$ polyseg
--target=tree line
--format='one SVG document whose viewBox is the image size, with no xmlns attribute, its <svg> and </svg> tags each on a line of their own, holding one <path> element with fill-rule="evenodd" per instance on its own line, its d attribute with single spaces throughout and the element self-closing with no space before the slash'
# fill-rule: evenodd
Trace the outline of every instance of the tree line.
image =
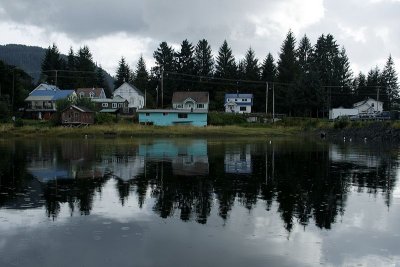
<svg viewBox="0 0 400 267">
<path fill-rule="evenodd" d="M 195 46 L 186 39 L 180 44 L 180 48 L 176 50 L 166 42 L 161 42 L 153 54 L 155 66 L 148 70 L 144 59 L 141 55 L 134 70 L 129 65 L 124 57 L 119 60 L 114 83 L 114 90 L 124 82 L 130 82 L 147 94 L 147 107 L 160 107 L 162 98 L 164 108 L 169 105 L 174 91 L 208 91 L 210 95 L 210 110 L 223 110 L 224 96 L 226 92 L 254 93 L 253 111 L 265 113 L 268 98 L 268 112 L 272 112 L 273 94 L 275 105 L 275 112 L 295 116 L 310 116 L 319 117 L 325 115 L 330 108 L 342 106 L 349 107 L 355 102 L 371 97 L 383 101 L 385 110 L 398 107 L 399 88 L 393 60 L 390 54 L 382 71 L 377 65 L 366 74 L 361 72 L 357 75 L 353 74 L 345 48 L 339 45 L 332 34 L 322 34 L 317 40 L 315 44 L 311 44 L 310 40 L 305 34 L 298 42 L 290 30 L 281 46 L 277 59 L 269 52 L 263 61 L 259 60 L 251 47 L 247 50 L 243 59 L 236 59 L 231 48 L 226 40 L 221 45 L 215 57 L 207 40 L 202 38 Z M 71 48 L 66 60 L 62 58 L 56 44 L 47 49 L 42 65 L 41 81 L 56 84 L 61 88 L 102 87 L 106 89 L 108 97 L 112 92 L 105 82 L 103 70 L 94 63 L 88 46 L 84 46 L 75 53 Z"/>
<path fill-rule="evenodd" d="M 268 82 L 268 111 L 272 112 L 272 90 L 274 90 L 276 112 L 296 116 L 322 116 L 331 108 L 340 106 L 349 107 L 355 102 L 363 100 L 369 97 L 383 101 L 385 109 L 397 108 L 397 102 L 399 95 L 399 88 L 393 60 L 390 54 L 382 70 L 377 66 L 369 71 L 367 75 L 361 72 L 355 76 L 350 67 L 350 63 L 345 48 L 340 46 L 331 34 L 322 34 L 313 46 L 306 34 L 297 42 L 293 33 L 289 31 L 281 46 L 277 61 L 270 52 L 263 61 L 259 60 L 250 46 L 243 59 L 237 60 L 226 40 L 221 45 L 215 58 L 208 40 L 202 39 L 195 46 L 186 39 L 181 43 L 180 48 L 176 51 L 166 42 L 162 42 L 153 54 L 155 65 L 148 73 L 143 57 L 141 55 L 135 71 L 131 70 L 123 56 L 119 62 L 115 84 L 116 88 L 125 81 L 131 82 L 141 89 L 146 89 L 153 97 L 157 97 L 156 87 L 160 90 L 163 79 L 164 106 L 170 102 L 173 91 L 200 90 L 209 91 L 211 100 L 210 109 L 223 110 L 224 94 L 228 92 L 254 93 L 254 111 L 266 112 L 267 86 Z M 156 101 L 153 106 L 160 101 Z"/>
</svg>

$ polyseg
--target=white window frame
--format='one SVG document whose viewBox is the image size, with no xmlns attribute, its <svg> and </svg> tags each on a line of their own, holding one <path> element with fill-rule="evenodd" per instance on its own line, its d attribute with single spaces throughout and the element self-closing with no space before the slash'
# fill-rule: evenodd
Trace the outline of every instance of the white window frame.
<svg viewBox="0 0 400 267">
<path fill-rule="evenodd" d="M 117 108 L 117 103 L 112 103 L 112 108 Z"/>
<path fill-rule="evenodd" d="M 102 103 L 102 107 L 108 107 L 108 103 Z"/>
</svg>

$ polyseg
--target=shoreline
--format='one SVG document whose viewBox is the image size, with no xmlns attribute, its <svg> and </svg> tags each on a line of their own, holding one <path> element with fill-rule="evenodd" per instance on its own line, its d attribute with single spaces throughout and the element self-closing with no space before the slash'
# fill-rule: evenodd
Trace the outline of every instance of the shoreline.
<svg viewBox="0 0 400 267">
<path fill-rule="evenodd" d="M 15 127 L 11 124 L 0 124 L 0 138 L 11 137 L 79 137 L 83 136 L 92 137 L 264 137 L 268 136 L 273 137 L 280 137 L 295 136 L 304 133 L 304 130 L 296 126 L 242 126 L 238 125 L 230 126 L 210 126 L 204 127 L 182 126 L 155 126 L 131 124 L 92 125 L 88 127 L 76 128 L 57 126 L 53 127 L 47 126 L 34 126 L 30 125 L 19 127 Z"/>
</svg>

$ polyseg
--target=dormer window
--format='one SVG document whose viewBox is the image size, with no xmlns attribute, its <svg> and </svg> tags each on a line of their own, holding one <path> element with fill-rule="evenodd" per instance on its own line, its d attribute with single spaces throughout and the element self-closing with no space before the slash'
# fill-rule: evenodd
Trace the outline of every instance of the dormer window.
<svg viewBox="0 0 400 267">
<path fill-rule="evenodd" d="M 80 94 L 79 94 L 82 99 L 84 96 L 84 92 L 80 92 Z"/>
<path fill-rule="evenodd" d="M 94 92 L 90 92 L 89 95 L 90 98 L 92 98 L 96 95 L 95 94 Z"/>
</svg>

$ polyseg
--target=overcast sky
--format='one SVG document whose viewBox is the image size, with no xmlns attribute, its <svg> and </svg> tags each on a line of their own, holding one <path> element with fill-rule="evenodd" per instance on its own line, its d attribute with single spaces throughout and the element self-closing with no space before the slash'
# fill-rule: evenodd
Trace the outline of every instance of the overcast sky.
<svg viewBox="0 0 400 267">
<path fill-rule="evenodd" d="M 252 47 L 261 62 L 270 51 L 276 60 L 280 47 L 289 29 L 293 31 L 298 41 L 306 33 L 313 45 L 321 34 L 331 33 L 340 45 L 345 47 L 354 73 L 366 72 L 377 64 L 381 69 L 390 53 L 394 57 L 397 73 L 400 69 L 400 0 L 204 0 L 200 1 L 184 0 L 48 0 L 0 0 L 0 44 L 12 43 L 46 47 L 55 42 L 61 52 L 66 54 L 71 46 L 75 50 L 84 45 L 88 45 L 94 55 L 94 60 L 114 76 L 120 57 L 124 56 L 133 69 L 142 53 L 149 68 L 155 64 L 152 55 L 162 41 L 166 41 L 176 49 L 185 38 L 195 44 L 203 37 L 209 41 L 215 55 L 225 38 L 231 47 L 237 60 L 242 58 L 248 48 Z"/>
</svg>

